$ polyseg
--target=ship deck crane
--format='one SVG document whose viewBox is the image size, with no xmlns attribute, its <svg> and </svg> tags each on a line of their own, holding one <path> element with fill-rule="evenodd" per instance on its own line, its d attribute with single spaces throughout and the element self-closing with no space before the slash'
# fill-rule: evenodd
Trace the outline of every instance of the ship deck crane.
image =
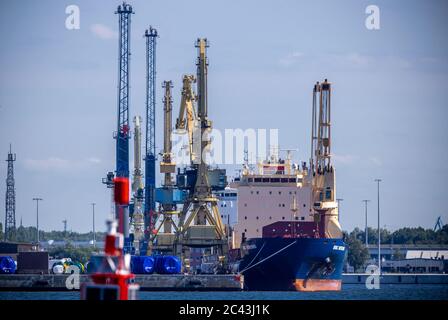
<svg viewBox="0 0 448 320">
<path fill-rule="evenodd" d="M 316 233 L 318 237 L 337 238 L 342 237 L 342 232 L 338 217 L 338 205 L 336 195 L 335 172 L 331 162 L 331 83 L 326 79 L 321 83 L 317 82 L 313 89 L 312 122 L 310 169 L 310 175 L 312 184 L 311 201 L 314 205 L 312 214 L 316 223 Z"/>
</svg>

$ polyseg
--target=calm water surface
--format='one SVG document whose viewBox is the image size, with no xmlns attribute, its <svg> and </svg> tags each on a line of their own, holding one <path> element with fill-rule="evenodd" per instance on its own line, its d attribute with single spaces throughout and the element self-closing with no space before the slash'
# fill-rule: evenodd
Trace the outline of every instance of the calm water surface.
<svg viewBox="0 0 448 320">
<path fill-rule="evenodd" d="M 249 292 L 155 292 L 141 291 L 138 297 L 142 300 L 239 300 L 311 300 L 322 299 L 339 300 L 337 299 L 348 300 L 358 299 L 365 300 L 448 300 L 448 285 L 381 285 L 380 290 L 369 290 L 363 285 L 348 285 L 343 285 L 342 291 L 338 292 Z M 0 300 L 79 300 L 79 292 L 0 292 Z"/>
</svg>

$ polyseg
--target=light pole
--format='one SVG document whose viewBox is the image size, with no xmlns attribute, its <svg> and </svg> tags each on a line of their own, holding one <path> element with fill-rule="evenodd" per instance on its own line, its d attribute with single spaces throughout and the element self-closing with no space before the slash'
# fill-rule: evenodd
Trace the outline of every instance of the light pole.
<svg viewBox="0 0 448 320">
<path fill-rule="evenodd" d="M 341 198 L 337 198 L 336 200 L 338 204 L 338 221 L 340 221 L 340 215 L 341 217 L 340 212 L 341 212 L 340 207 L 340 202 L 341 202 L 345 199 Z"/>
<path fill-rule="evenodd" d="M 37 237 L 37 244 L 39 247 L 39 209 L 38 211 L 39 205 L 39 201 L 41 201 L 44 199 L 40 198 L 37 197 L 32 199 L 35 201 L 36 201 L 36 217 Z"/>
<path fill-rule="evenodd" d="M 375 182 L 377 182 L 377 199 L 378 217 L 378 264 L 379 272 L 381 275 L 381 244 L 380 225 L 380 182 L 383 180 L 379 179 L 375 179 Z"/>
<path fill-rule="evenodd" d="M 365 204 L 365 242 L 366 248 L 368 245 L 368 213 L 367 215 L 368 209 L 367 211 L 368 206 L 368 202 L 370 202 L 370 200 L 362 200 Z"/>
<path fill-rule="evenodd" d="M 93 215 L 93 247 L 96 247 L 96 243 L 95 226 L 95 207 L 96 203 L 91 203 L 92 207 Z"/>
</svg>

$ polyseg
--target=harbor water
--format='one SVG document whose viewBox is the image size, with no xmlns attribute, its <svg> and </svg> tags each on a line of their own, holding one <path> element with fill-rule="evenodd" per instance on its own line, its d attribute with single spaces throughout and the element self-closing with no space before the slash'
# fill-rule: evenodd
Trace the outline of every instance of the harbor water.
<svg viewBox="0 0 448 320">
<path fill-rule="evenodd" d="M 414 284 L 385 284 L 381 285 L 380 289 L 367 289 L 364 285 L 354 284 L 345 284 L 340 292 L 259 292 L 255 291 L 235 292 L 199 292 L 195 291 L 187 292 L 180 292 L 162 291 L 164 292 L 143 291 L 139 292 L 139 299 L 142 300 L 448 300 L 448 285 Z M 0 300 L 79 300 L 79 291 L 63 292 L 41 292 L 19 291 L 10 292 L 0 291 Z"/>
</svg>

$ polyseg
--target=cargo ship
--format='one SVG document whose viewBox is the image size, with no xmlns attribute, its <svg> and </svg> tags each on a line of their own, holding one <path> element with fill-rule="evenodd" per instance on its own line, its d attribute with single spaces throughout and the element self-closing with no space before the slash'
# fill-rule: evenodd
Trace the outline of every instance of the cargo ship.
<svg viewBox="0 0 448 320">
<path fill-rule="evenodd" d="M 240 175 L 231 183 L 231 187 L 237 190 L 237 223 L 233 226 L 231 258 L 235 258 L 234 268 L 244 276 L 245 285 L 247 290 L 263 290 L 336 291 L 341 289 L 341 279 L 346 250 L 338 215 L 338 203 L 336 199 L 336 187 L 335 170 L 331 162 L 331 139 L 330 106 L 331 84 L 326 80 L 322 83 L 316 83 L 313 90 L 311 153 L 309 163 L 303 162 L 299 165 L 292 162 L 291 156 L 292 150 L 288 150 L 285 159 L 280 159 L 278 148 L 273 148 L 268 158 L 252 166 L 246 161 Z"/>
</svg>

